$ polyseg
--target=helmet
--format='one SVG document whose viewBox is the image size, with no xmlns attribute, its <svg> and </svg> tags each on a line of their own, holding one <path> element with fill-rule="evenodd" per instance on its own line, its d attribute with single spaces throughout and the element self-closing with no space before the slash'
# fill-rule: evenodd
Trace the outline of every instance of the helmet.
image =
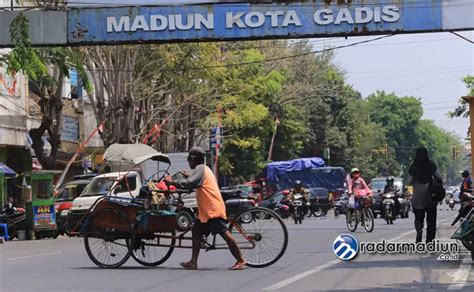
<svg viewBox="0 0 474 292">
<path fill-rule="evenodd" d="M 469 171 L 468 170 L 464 170 L 463 172 L 462 170 L 462 177 L 466 178 L 469 177 Z"/>
<path fill-rule="evenodd" d="M 393 176 L 389 176 L 386 178 L 386 182 L 387 184 L 395 182 L 394 181 L 394 177 Z"/>
<path fill-rule="evenodd" d="M 298 188 L 302 187 L 302 182 L 300 180 L 296 180 L 295 183 L 295 187 Z"/>
<path fill-rule="evenodd" d="M 360 173 L 360 170 L 357 168 L 352 168 L 351 170 L 351 174 L 353 174 L 357 172 L 358 173 Z"/>
</svg>

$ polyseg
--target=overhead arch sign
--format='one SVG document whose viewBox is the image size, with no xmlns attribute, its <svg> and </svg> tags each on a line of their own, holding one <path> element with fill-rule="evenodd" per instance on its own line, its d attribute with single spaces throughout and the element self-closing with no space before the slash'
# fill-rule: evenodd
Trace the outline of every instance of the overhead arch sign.
<svg viewBox="0 0 474 292">
<path fill-rule="evenodd" d="M 347 1 L 351 4 L 337 4 L 345 1 L 316 0 L 308 2 L 274 3 L 253 4 L 249 3 L 183 5 L 107 8 L 73 9 L 68 12 L 68 43 L 112 43 L 223 40 L 274 38 L 291 38 L 348 35 L 364 35 L 373 34 L 456 30 L 474 28 L 473 1 L 464 0 L 452 1 L 423 0 L 417 1 Z"/>
<path fill-rule="evenodd" d="M 220 1 L 183 0 L 180 2 L 196 4 L 119 7 L 110 7 L 70 8 L 66 11 L 30 11 L 26 13 L 30 20 L 30 27 L 33 45 L 94 45 L 122 43 L 153 43 L 282 38 L 296 38 L 425 32 L 435 32 L 474 29 L 474 1 L 470 0 L 330 0 L 294 1 L 269 1 L 265 3 L 236 2 L 232 0 L 227 3 Z M 17 12 L 0 11 L 0 46 L 12 46 L 9 37 L 9 24 Z M 156 3 L 173 3 L 164 0 Z"/>
</svg>

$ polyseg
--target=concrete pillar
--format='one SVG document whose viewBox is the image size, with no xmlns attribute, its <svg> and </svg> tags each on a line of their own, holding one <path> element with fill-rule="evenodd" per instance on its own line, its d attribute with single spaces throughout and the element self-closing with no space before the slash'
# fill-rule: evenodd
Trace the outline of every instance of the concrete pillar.
<svg viewBox="0 0 474 292">
<path fill-rule="evenodd" d="M 474 171 L 474 96 L 466 96 L 461 98 L 470 104 L 469 105 L 470 128 L 470 132 L 471 150 L 471 176 Z"/>
</svg>

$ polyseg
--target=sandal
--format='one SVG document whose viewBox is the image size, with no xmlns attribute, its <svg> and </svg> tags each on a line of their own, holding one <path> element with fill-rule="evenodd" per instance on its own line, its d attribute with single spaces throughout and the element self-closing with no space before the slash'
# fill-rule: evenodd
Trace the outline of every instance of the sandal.
<svg viewBox="0 0 474 292">
<path fill-rule="evenodd" d="M 180 266 L 186 269 L 193 270 L 197 270 L 197 265 L 194 265 L 190 262 L 183 262 L 179 264 L 181 265 Z"/>
<path fill-rule="evenodd" d="M 230 270 L 242 270 L 247 268 L 246 262 L 244 261 L 240 262 L 238 262 L 233 265 L 233 266 L 228 269 Z"/>
</svg>

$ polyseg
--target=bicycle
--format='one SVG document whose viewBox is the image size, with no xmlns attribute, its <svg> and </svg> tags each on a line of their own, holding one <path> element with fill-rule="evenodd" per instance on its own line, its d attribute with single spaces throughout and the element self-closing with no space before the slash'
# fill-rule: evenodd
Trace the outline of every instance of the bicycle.
<svg viewBox="0 0 474 292">
<path fill-rule="evenodd" d="M 374 215 L 372 209 L 369 207 L 372 203 L 372 196 L 367 196 L 359 199 L 361 207 L 357 208 L 357 206 L 348 209 L 346 215 L 346 224 L 348 228 L 351 232 L 355 232 L 357 228 L 359 221 L 367 232 L 372 232 L 374 228 Z"/>
</svg>

